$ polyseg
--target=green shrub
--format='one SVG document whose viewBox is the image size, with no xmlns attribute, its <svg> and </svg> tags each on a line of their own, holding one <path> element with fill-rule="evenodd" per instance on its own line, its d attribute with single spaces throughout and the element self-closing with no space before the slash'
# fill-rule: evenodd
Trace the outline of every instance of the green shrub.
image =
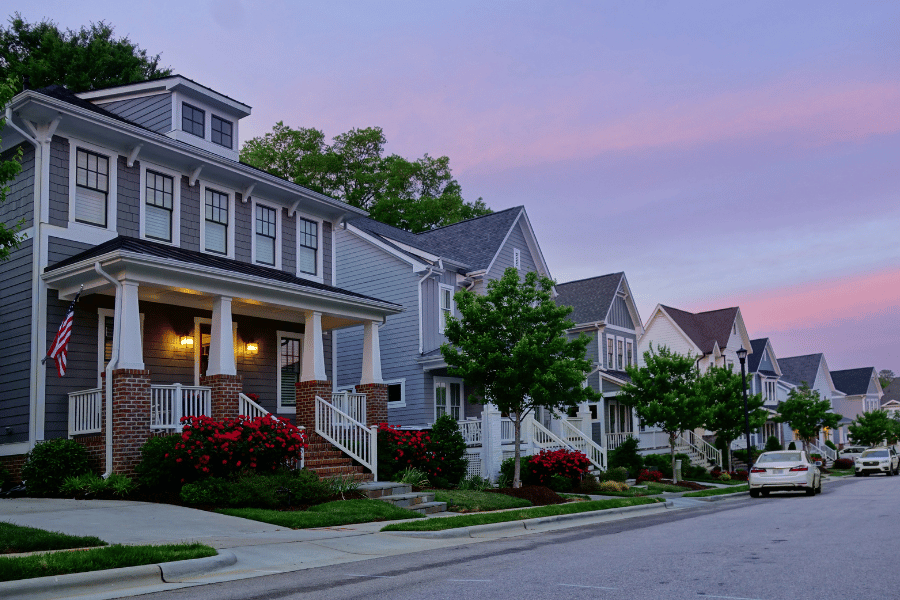
<svg viewBox="0 0 900 600">
<path fill-rule="evenodd" d="M 173 459 L 175 452 L 175 446 L 181 443 L 182 439 L 179 434 L 159 437 L 151 437 L 141 448 L 141 460 L 136 467 L 136 471 L 140 485 L 150 489 L 162 491 L 178 491 L 184 483 L 192 481 L 196 478 L 196 472 L 186 462 Z"/>
<path fill-rule="evenodd" d="M 5 489 L 7 485 L 11 482 L 11 474 L 8 470 L 4 468 L 0 468 L 0 490 Z"/>
<path fill-rule="evenodd" d="M 731 480 L 732 479 L 728 472 L 721 472 L 718 477 L 719 480 L 724 481 L 726 482 Z"/>
<path fill-rule="evenodd" d="M 610 452 L 608 467 L 613 468 L 621 467 L 627 469 L 629 473 L 636 477 L 644 466 L 644 458 L 638 453 L 639 439 L 633 436 L 629 436 L 621 445 Z"/>
<path fill-rule="evenodd" d="M 576 488 L 575 491 L 586 494 L 596 494 L 600 492 L 601 483 L 595 475 L 591 473 L 586 473 Z"/>
<path fill-rule="evenodd" d="M 523 485 L 537 485 L 537 476 L 533 471 L 529 456 L 522 455 L 520 459 L 520 477 Z M 510 457 L 501 462 L 501 473 L 508 481 L 510 486 L 512 485 L 514 473 L 515 457 Z"/>
<path fill-rule="evenodd" d="M 831 449 L 837 451 L 837 448 L 835 444 L 830 440 L 826 440 L 825 443 L 825 445 L 829 447 Z"/>
<path fill-rule="evenodd" d="M 296 471 L 283 470 L 272 474 L 245 473 L 234 479 L 210 478 L 184 485 L 181 490 L 181 498 L 186 504 L 197 505 L 214 505 L 220 507 L 241 507 L 274 508 L 292 505 L 314 504 L 332 496 L 333 490 L 326 481 L 321 481 L 314 472 L 303 469 Z"/>
<path fill-rule="evenodd" d="M 776 436 L 768 436 L 766 444 L 764 450 L 765 452 L 774 451 L 779 451 L 783 449 L 783 447 L 779 440 Z"/>
<path fill-rule="evenodd" d="M 629 473 L 624 466 L 620 466 L 611 468 L 600 474 L 599 478 L 603 481 L 608 481 L 625 482 Z M 635 472 L 635 478 L 636 476 L 640 471 Z"/>
<path fill-rule="evenodd" d="M 493 488 L 493 487 L 489 480 L 476 475 L 473 475 L 464 479 L 458 484 L 457 489 L 463 491 L 482 491 Z"/>
<path fill-rule="evenodd" d="M 709 474 L 705 467 L 698 465 L 692 465 L 689 463 L 683 463 L 682 468 L 682 475 L 684 479 L 692 480 L 695 479 L 703 479 L 707 478 Z"/>
<path fill-rule="evenodd" d="M 60 491 L 66 495 L 78 496 L 87 494 L 94 495 L 100 495 L 108 493 L 121 497 L 127 496 L 137 485 L 127 476 L 119 474 L 112 474 L 105 479 L 93 473 L 87 473 L 79 476 L 68 477 L 60 487 Z"/>
<path fill-rule="evenodd" d="M 455 419 L 448 414 L 444 414 L 436 420 L 430 433 L 430 441 L 427 445 L 431 455 L 426 470 L 432 485 L 441 488 L 450 489 L 456 487 L 465 476 L 467 471 L 466 446 L 465 440 Z"/>
<path fill-rule="evenodd" d="M 660 472 L 664 478 L 672 478 L 671 454 L 651 454 L 644 457 L 644 461 L 645 469 Z M 675 459 L 682 461 L 682 477 L 689 477 L 686 473 L 691 466 L 690 456 L 682 453 L 676 453 Z"/>
<path fill-rule="evenodd" d="M 626 483 L 609 480 L 601 483 L 600 482 L 599 489 L 600 492 L 617 492 L 628 491 L 630 488 Z"/>
<path fill-rule="evenodd" d="M 79 475 L 90 472 L 89 459 L 86 449 L 76 441 L 64 438 L 59 438 L 40 443 L 27 453 L 22 471 L 22 477 L 25 483 L 26 490 L 29 496 L 46 496 L 58 494 L 61 486 L 67 477 Z"/>
<path fill-rule="evenodd" d="M 398 483 L 402 483 L 418 487 L 425 487 L 429 486 L 429 480 L 427 475 L 423 472 L 413 467 L 408 467 L 399 473 Z"/>
<path fill-rule="evenodd" d="M 573 483 L 570 478 L 555 474 L 550 477 L 549 486 L 553 491 L 564 493 L 572 491 Z"/>
<path fill-rule="evenodd" d="M 788 446 L 788 450 L 797 450 L 796 445 L 794 441 L 791 441 Z"/>
</svg>

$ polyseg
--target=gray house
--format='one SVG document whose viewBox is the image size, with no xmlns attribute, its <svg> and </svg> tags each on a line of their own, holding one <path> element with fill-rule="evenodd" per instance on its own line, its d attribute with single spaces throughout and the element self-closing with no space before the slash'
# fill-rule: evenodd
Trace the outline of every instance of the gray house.
<svg viewBox="0 0 900 600">
<path fill-rule="evenodd" d="M 793 386 L 798 387 L 805 383 L 809 387 L 819 393 L 820 397 L 829 401 L 834 412 L 840 413 L 837 408 L 847 394 L 838 389 L 833 379 L 824 354 L 820 353 L 778 359 L 782 374 L 782 381 Z M 836 431 L 826 431 L 819 434 L 819 448 L 832 459 L 836 457 L 835 453 L 831 452 L 823 447 L 826 439 L 831 439 L 834 444 L 842 444 L 847 442 L 847 426 L 851 420 L 845 417 Z M 786 441 L 795 437 L 790 433 L 790 438 L 786 437 Z"/>
<path fill-rule="evenodd" d="M 831 376 L 835 386 L 844 396 L 833 400 L 834 410 L 843 416 L 846 422 L 855 420 L 863 413 L 881 409 L 884 392 L 880 384 L 877 371 L 873 366 L 861 368 L 831 371 Z M 845 443 L 849 440 L 843 438 L 833 440 L 837 443 Z M 845 426 L 839 433 L 844 433 Z"/>
<path fill-rule="evenodd" d="M 299 407 L 297 398 L 312 404 L 317 394 L 331 401 L 332 331 L 358 323 L 368 342 L 342 364 L 356 360 L 357 385 L 374 397 L 384 396 L 379 365 L 378 324 L 403 309 L 399 304 L 335 286 L 334 224 L 366 213 L 237 161 L 239 121 L 250 114 L 251 107 L 181 76 L 74 94 L 59 86 L 24 91 L 11 99 L 1 152 L 24 151 L 23 167 L 0 214 L 7 226 L 24 219 L 23 241 L 2 269 L 0 293 L 0 462 L 16 469 L 25 453 L 41 440 L 69 436 L 91 448 L 101 470 L 129 472 L 141 443 L 153 433 L 176 430 L 180 414 L 211 414 L 216 417 L 272 413 L 297 418 L 311 429 L 309 406 Z M 41 363 L 72 299 L 78 292 L 65 376 L 58 377 L 52 361 Z"/>
</svg>

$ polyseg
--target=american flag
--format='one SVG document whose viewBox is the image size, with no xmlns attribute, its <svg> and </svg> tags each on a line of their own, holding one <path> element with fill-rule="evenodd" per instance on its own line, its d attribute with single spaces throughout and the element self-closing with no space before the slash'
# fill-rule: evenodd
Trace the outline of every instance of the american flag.
<svg viewBox="0 0 900 600">
<path fill-rule="evenodd" d="M 64 376 L 66 371 L 67 351 L 68 342 L 71 335 L 75 306 L 80 294 L 79 290 L 68 309 L 57 333 L 51 345 L 47 355 L 42 362 L 52 358 L 56 363 L 58 375 L 60 377 Z"/>
</svg>

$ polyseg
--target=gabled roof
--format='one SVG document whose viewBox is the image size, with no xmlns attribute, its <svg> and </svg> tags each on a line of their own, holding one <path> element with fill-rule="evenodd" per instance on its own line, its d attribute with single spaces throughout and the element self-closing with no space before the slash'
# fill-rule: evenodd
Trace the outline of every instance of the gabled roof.
<svg viewBox="0 0 900 600">
<path fill-rule="evenodd" d="M 883 388 L 883 395 L 881 401 L 883 405 L 891 401 L 895 401 L 900 402 L 900 377 L 895 377 L 888 386 Z"/>
<path fill-rule="evenodd" d="M 784 358 L 779 359 L 783 379 L 795 385 L 800 386 L 804 381 L 811 389 L 815 384 L 818 369 L 823 357 L 823 353 L 816 353 L 814 354 Z"/>
<path fill-rule="evenodd" d="M 32 90 L 37 93 L 57 99 L 115 120 L 150 131 L 146 127 L 104 109 L 88 101 L 81 98 L 63 86 L 54 84 L 43 88 Z"/>
<path fill-rule="evenodd" d="M 736 318 L 738 314 L 738 307 L 734 307 L 698 313 L 694 314 L 667 306 L 660 305 L 684 333 L 689 336 L 695 345 L 705 354 L 712 353 L 716 344 L 721 350 L 726 347 Z"/>
<path fill-rule="evenodd" d="M 868 389 L 871 379 L 875 373 L 875 367 L 861 368 L 831 371 L 832 380 L 836 388 L 840 391 L 848 395 L 864 395 L 868 393 Z"/>
<path fill-rule="evenodd" d="M 768 338 L 761 338 L 759 339 L 751 340 L 752 353 L 748 357 L 748 373 L 756 373 L 759 369 L 759 364 L 761 361 L 762 355 L 766 348 L 768 342 Z M 772 358 L 769 359 L 773 362 Z"/>
<path fill-rule="evenodd" d="M 561 306 L 571 306 L 573 311 L 569 318 L 576 324 L 595 322 L 605 320 L 624 276 L 624 271 L 601 276 L 564 283 L 556 285 L 557 296 L 554 301 Z"/>
</svg>

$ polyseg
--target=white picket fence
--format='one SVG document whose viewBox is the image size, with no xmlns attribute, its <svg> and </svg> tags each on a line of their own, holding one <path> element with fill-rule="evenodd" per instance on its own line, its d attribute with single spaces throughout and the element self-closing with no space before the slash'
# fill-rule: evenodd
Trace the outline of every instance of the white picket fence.
<svg viewBox="0 0 900 600">
<path fill-rule="evenodd" d="M 70 438 L 76 435 L 100 433 L 102 426 L 102 411 L 103 391 L 101 387 L 93 389 L 69 393 L 69 422 L 68 429 Z"/>
<path fill-rule="evenodd" d="M 366 395 L 348 392 L 340 392 L 338 393 L 333 393 L 331 399 L 331 404 L 341 411 L 348 415 L 356 421 L 364 425 L 366 424 Z"/>
<path fill-rule="evenodd" d="M 181 418 L 185 416 L 211 416 L 211 391 L 209 387 L 197 386 L 184 386 L 180 384 L 170 385 L 151 385 L 151 403 L 150 426 L 151 430 L 182 430 Z"/>
<path fill-rule="evenodd" d="M 372 472 L 374 481 L 377 481 L 377 425 L 367 426 L 333 404 L 316 395 L 315 403 L 315 431 L 329 442 Z"/>
</svg>

